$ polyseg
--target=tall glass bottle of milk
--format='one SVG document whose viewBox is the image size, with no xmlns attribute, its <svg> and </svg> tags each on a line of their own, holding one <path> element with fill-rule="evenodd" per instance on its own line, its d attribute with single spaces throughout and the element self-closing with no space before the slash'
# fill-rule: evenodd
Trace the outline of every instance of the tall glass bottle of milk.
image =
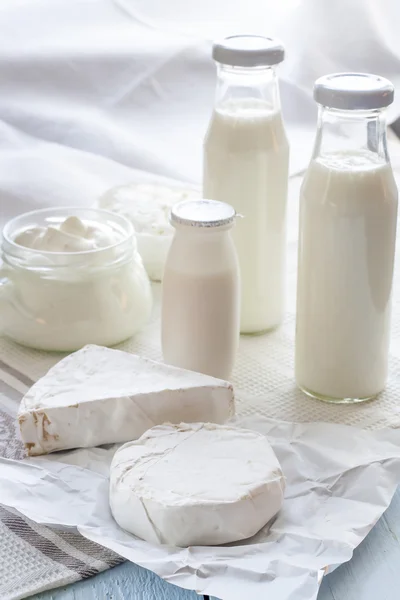
<svg viewBox="0 0 400 600">
<path fill-rule="evenodd" d="M 213 57 L 218 65 L 218 80 L 215 105 L 204 144 L 204 164 L 203 193 L 204 197 L 229 203 L 243 218 L 239 219 L 233 234 L 241 271 L 241 333 L 254 334 L 267 331 L 279 325 L 283 318 L 284 306 L 285 253 L 286 237 L 286 212 L 289 148 L 280 109 L 279 92 L 275 66 L 284 60 L 284 49 L 278 42 L 261 36 L 240 35 L 227 38 L 213 45 Z"/>
<path fill-rule="evenodd" d="M 393 102 L 394 89 L 391 83 L 382 77 L 366 74 L 342 73 L 323 77 L 315 83 L 314 97 L 319 106 L 319 121 L 313 155 L 301 189 L 300 212 L 296 339 L 296 379 L 299 387 L 312 397 L 333 402 L 357 402 L 373 398 L 383 390 L 387 378 L 392 284 L 395 247 L 397 211 L 397 190 L 389 159 L 386 140 L 385 108 Z"/>
</svg>

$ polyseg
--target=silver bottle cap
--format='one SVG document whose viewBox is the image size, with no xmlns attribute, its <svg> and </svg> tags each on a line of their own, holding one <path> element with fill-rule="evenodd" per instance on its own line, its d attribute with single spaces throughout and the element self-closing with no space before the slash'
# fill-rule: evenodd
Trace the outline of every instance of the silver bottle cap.
<svg viewBox="0 0 400 600">
<path fill-rule="evenodd" d="M 223 202 L 205 199 L 198 200 L 187 200 L 177 203 L 172 207 L 170 219 L 172 224 L 198 227 L 211 228 L 228 226 L 233 224 L 235 219 L 236 213 L 232 206 Z"/>
</svg>

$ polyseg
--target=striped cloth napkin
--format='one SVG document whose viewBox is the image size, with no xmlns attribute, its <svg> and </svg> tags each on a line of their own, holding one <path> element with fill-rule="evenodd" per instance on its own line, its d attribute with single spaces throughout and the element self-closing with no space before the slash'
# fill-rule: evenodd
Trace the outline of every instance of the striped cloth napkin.
<svg viewBox="0 0 400 600">
<path fill-rule="evenodd" d="M 36 524 L 10 508 L 0 505 L 0 600 L 18 600 L 42 591 L 66 585 L 92 576 L 118 564 L 124 560 L 115 553 L 98 545 L 71 531 L 59 531 Z M 33 383 L 30 378 L 0 360 L 0 456 L 10 459 L 20 460 L 26 455 L 19 437 L 16 418 L 19 403 L 23 394 Z"/>
</svg>

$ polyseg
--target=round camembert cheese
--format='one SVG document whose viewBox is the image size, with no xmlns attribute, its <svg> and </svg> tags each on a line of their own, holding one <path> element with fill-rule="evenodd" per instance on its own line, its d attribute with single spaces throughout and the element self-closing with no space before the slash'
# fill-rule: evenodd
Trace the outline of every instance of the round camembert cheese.
<svg viewBox="0 0 400 600">
<path fill-rule="evenodd" d="M 150 278 L 155 281 L 161 281 L 166 259 L 173 235 L 173 228 L 169 221 L 170 212 L 173 205 L 184 200 L 199 199 L 200 193 L 194 189 L 179 187 L 172 187 L 156 184 L 146 184 L 142 183 L 115 187 L 107 191 L 98 201 L 99 207 L 122 215 L 129 219 L 133 225 L 137 236 L 138 250 L 142 258 L 147 272 Z"/>
<path fill-rule="evenodd" d="M 184 547 L 196 545 L 219 545 L 249 538 L 258 532 L 279 510 L 283 501 L 285 482 L 279 463 L 266 437 L 257 432 L 232 426 L 199 423 L 174 425 L 167 424 L 151 428 L 138 440 L 125 444 L 116 452 L 111 466 L 110 483 L 110 503 L 112 514 L 119 525 L 130 533 L 149 542 Z"/>
</svg>

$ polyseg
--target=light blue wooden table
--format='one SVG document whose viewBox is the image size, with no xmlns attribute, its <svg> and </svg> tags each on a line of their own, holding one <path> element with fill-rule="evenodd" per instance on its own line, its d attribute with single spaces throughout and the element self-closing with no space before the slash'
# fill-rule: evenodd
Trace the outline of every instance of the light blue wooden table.
<svg viewBox="0 0 400 600">
<path fill-rule="evenodd" d="M 357 548 L 351 561 L 343 565 L 324 579 L 317 600 L 400 600 L 400 489 L 399 487 L 390 507 L 361 545 Z M 153 574 L 131 563 L 125 563 L 91 579 L 63 588 L 35 596 L 35 600 L 195 600 L 199 598 L 195 593 L 172 586 Z M 271 597 L 264 600 L 276 600 Z"/>
</svg>

